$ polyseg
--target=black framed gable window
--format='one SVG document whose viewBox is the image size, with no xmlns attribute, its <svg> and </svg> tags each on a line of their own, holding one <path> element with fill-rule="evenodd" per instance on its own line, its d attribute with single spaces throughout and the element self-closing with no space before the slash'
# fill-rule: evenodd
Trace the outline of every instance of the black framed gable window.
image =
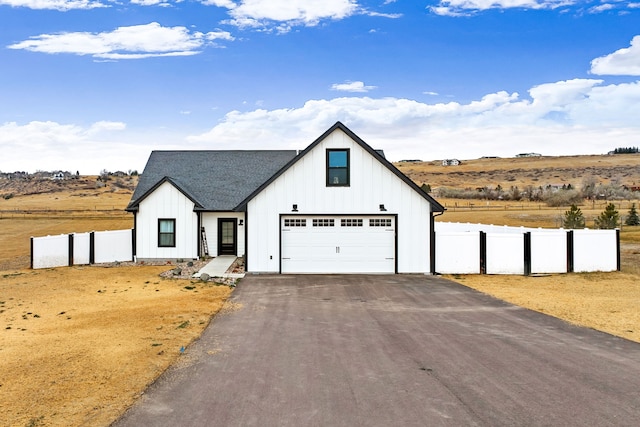
<svg viewBox="0 0 640 427">
<path fill-rule="evenodd" d="M 158 219 L 158 247 L 175 247 L 176 245 L 175 225 L 176 219 Z"/>
<path fill-rule="evenodd" d="M 326 186 L 350 186 L 350 153 L 348 149 L 327 149 L 327 173 L 326 175 L 327 179 Z"/>
</svg>

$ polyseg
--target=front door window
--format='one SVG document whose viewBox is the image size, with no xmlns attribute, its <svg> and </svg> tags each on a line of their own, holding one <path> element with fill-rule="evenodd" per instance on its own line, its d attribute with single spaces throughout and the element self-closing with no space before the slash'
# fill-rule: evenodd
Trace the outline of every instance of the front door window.
<svg viewBox="0 0 640 427">
<path fill-rule="evenodd" d="M 236 255 L 236 227 L 237 219 L 219 219 L 219 234 L 218 239 L 219 255 Z"/>
</svg>

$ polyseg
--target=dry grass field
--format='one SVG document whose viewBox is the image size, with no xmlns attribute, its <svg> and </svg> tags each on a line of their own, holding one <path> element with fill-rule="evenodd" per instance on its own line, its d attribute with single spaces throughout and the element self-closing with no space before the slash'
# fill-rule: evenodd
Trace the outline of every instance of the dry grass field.
<svg viewBox="0 0 640 427">
<path fill-rule="evenodd" d="M 29 237 L 55 234 L 130 228 L 134 225 L 131 216 L 122 211 L 131 197 L 131 190 L 110 187 L 82 188 L 74 184 L 70 189 L 19 195 L 0 201 L 0 426 L 105 426 L 114 421 L 160 373 L 173 363 L 187 363 L 180 351 L 200 335 L 211 319 L 222 307 L 231 292 L 231 288 L 198 281 L 162 279 L 159 274 L 173 266 L 79 266 L 68 268 L 29 270 Z"/>
<path fill-rule="evenodd" d="M 157 376 L 172 363 L 188 363 L 188 358 L 179 350 L 198 337 L 229 296 L 230 288 L 188 280 L 164 279 L 158 275 L 171 266 L 80 266 L 69 268 L 29 270 L 29 237 L 86 231 L 131 228 L 133 219 L 122 211 L 131 196 L 131 189 L 94 186 L 92 180 L 67 190 L 56 184 L 55 190 L 15 192 L 12 198 L 0 200 L 0 426 L 107 426 L 132 403 Z M 540 277 L 501 276 L 450 276 L 453 280 L 508 301 L 580 324 L 640 342 L 640 230 L 628 227 L 622 230 L 623 252 L 621 272 L 556 275 Z M 551 209 L 535 204 L 475 201 L 473 206 L 464 206 L 465 200 L 440 200 L 449 210 L 437 220 L 549 227 L 553 227 L 566 208 Z M 472 178 L 448 173 L 461 170 L 437 166 L 438 174 L 418 170 L 417 175 L 402 166 L 416 182 L 455 186 L 476 185 L 473 180 L 481 180 L 494 162 L 475 169 Z M 580 175 L 588 165 L 611 161 L 608 157 L 578 158 L 582 169 L 566 173 Z M 561 172 L 546 169 L 541 180 L 556 178 Z M 599 213 L 600 207 L 582 206 L 587 216 Z M 636 157 L 629 157 L 633 164 L 611 167 L 637 170 Z M 530 173 L 537 174 L 534 167 L 521 178 L 526 183 Z M 568 167 L 566 157 L 555 161 Z M 511 174 L 514 168 L 499 166 Z M 0 195 L 9 191 L 0 187 Z"/>
</svg>

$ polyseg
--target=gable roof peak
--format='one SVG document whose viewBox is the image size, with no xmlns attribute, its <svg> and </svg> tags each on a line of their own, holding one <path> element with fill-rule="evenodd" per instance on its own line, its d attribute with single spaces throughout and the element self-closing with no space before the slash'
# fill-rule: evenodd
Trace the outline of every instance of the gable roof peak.
<svg viewBox="0 0 640 427">
<path fill-rule="evenodd" d="M 375 150 L 340 121 L 338 121 L 296 156 L 240 203 L 236 208 L 238 210 L 244 209 L 251 199 L 252 199 L 271 183 L 318 145 L 338 128 L 342 131 L 350 138 L 381 163 L 395 175 L 417 192 L 430 203 L 434 212 L 444 212 L 445 208 L 428 194 L 424 192 L 421 188 L 386 159 L 382 150 Z"/>
</svg>

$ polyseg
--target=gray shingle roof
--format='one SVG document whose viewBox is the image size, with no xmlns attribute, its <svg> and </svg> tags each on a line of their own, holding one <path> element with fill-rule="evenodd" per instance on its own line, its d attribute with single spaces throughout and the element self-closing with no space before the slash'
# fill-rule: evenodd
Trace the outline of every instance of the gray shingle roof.
<svg viewBox="0 0 640 427">
<path fill-rule="evenodd" d="M 165 181 L 170 181 L 196 204 L 196 209 L 208 211 L 232 211 L 247 197 L 296 156 L 296 150 L 269 150 L 239 151 L 153 151 L 142 174 L 127 210 L 136 210 L 139 203 L 158 186 Z"/>
</svg>

